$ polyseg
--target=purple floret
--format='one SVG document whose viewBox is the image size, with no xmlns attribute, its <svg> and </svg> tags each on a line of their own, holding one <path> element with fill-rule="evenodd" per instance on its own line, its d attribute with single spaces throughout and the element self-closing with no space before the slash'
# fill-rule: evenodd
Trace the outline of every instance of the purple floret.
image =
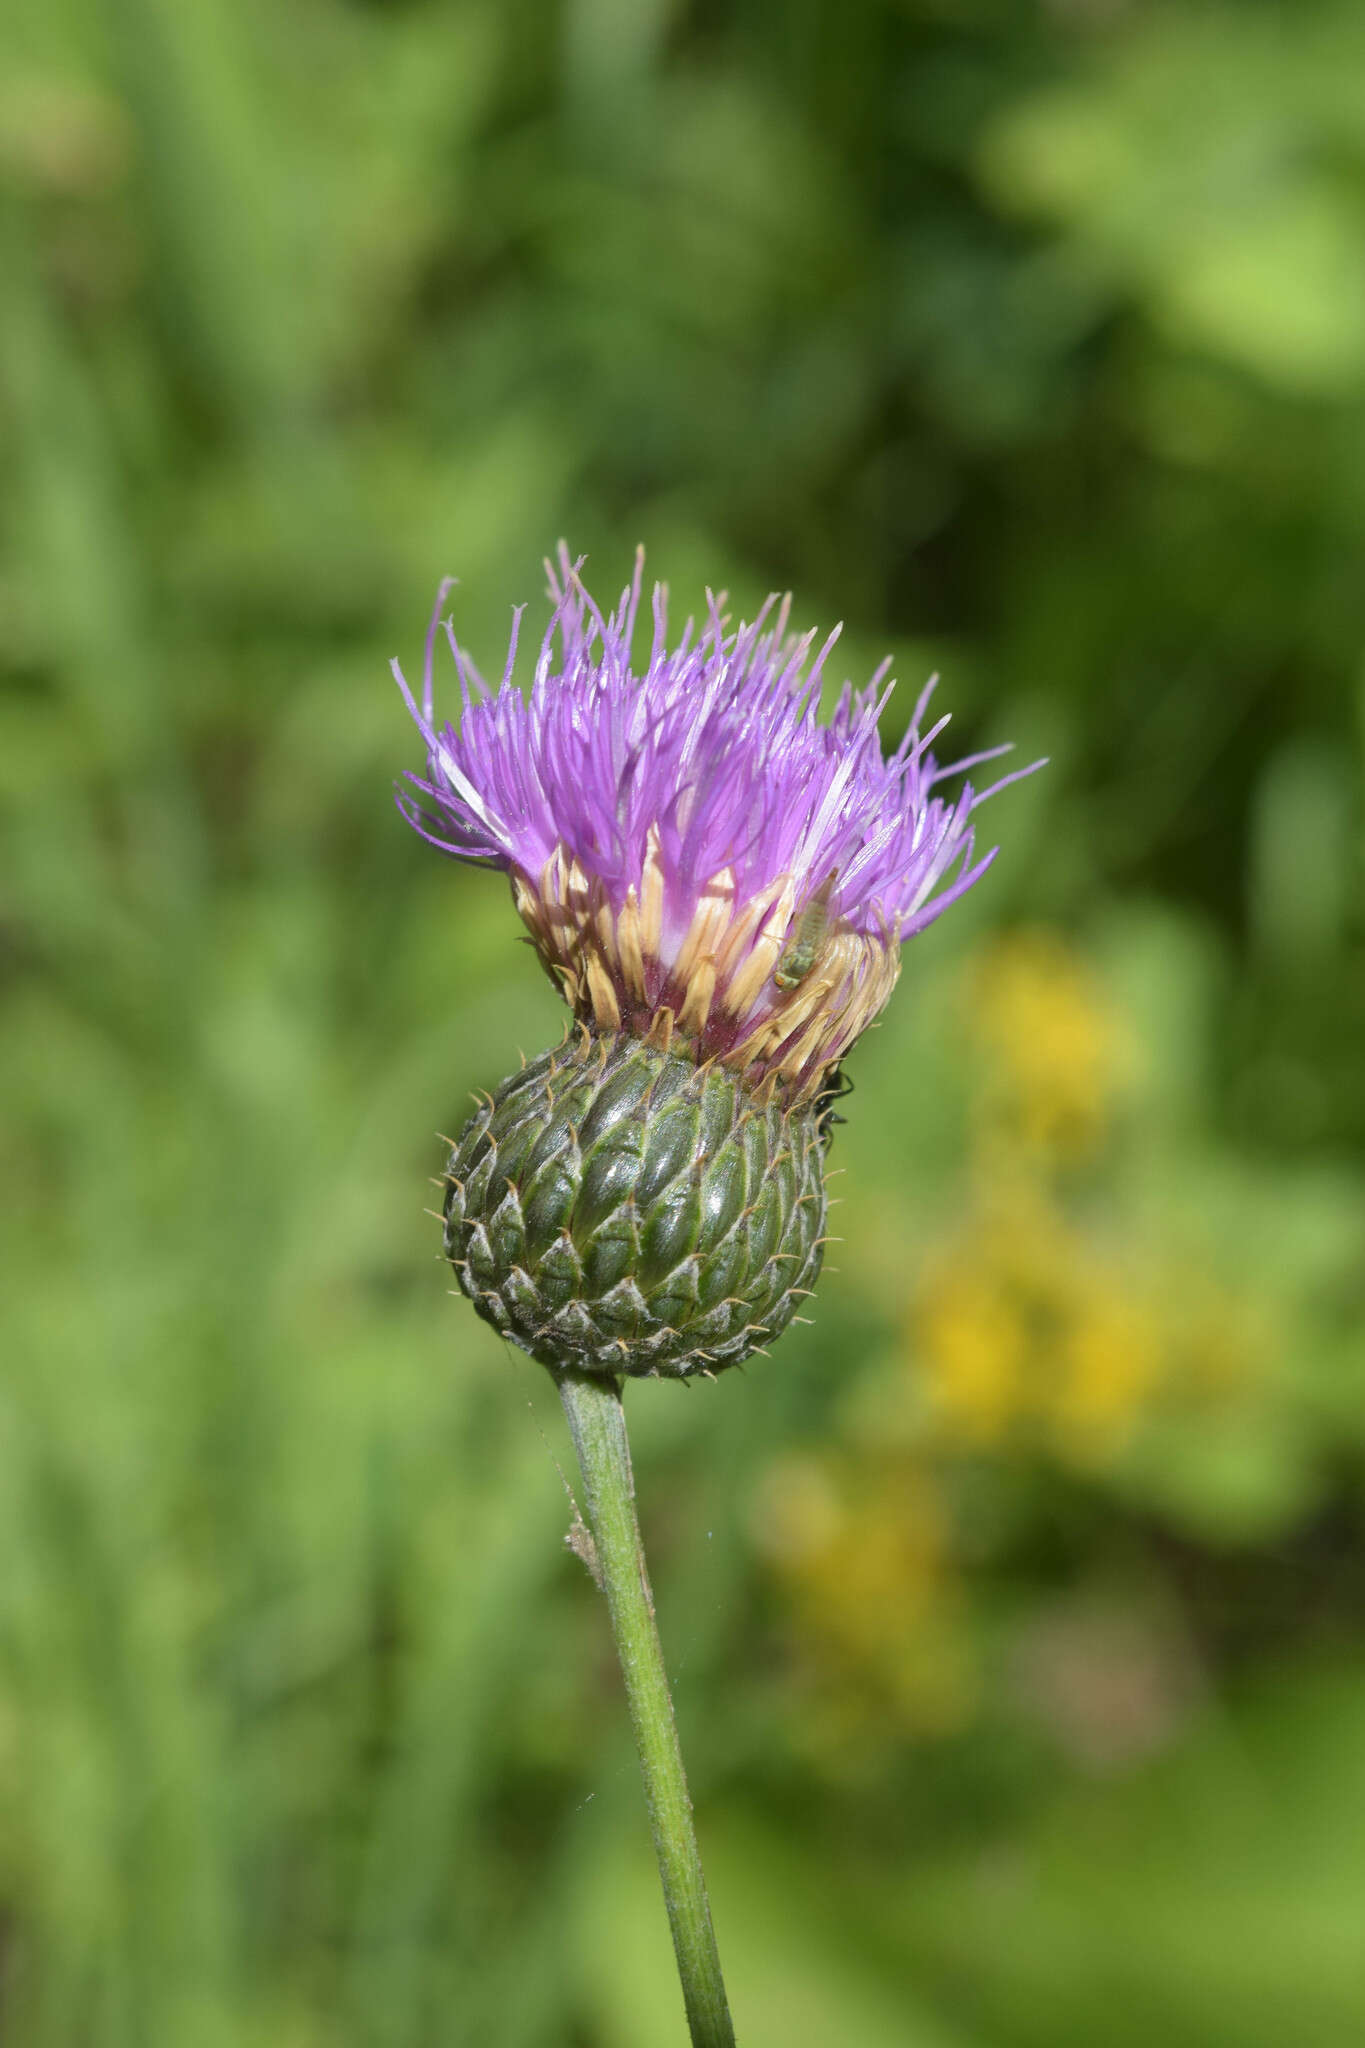
<svg viewBox="0 0 1365 2048">
<path fill-rule="evenodd" d="M 948 720 L 921 731 L 935 679 L 922 692 L 905 738 L 888 759 L 882 753 L 877 724 L 892 687 L 883 664 L 862 692 L 846 682 L 828 725 L 817 721 L 821 677 L 839 629 L 814 654 L 815 634 L 788 637 L 789 600 L 769 599 L 753 623 L 731 630 L 713 597 L 699 635 L 689 617 L 676 648 L 667 646 L 667 587 L 654 586 L 652 646 L 643 675 L 630 668 L 643 558 L 615 613 L 605 620 L 561 545 L 558 570 L 547 564 L 553 606 L 528 697 L 511 683 L 522 609 L 517 610 L 502 682 L 490 691 L 445 622 L 464 705 L 459 728 L 435 724 L 432 669 L 435 638 L 449 582 L 442 584 L 427 637 L 420 707 L 395 660 L 393 671 L 427 747 L 427 775 L 409 774 L 397 802 L 414 829 L 448 855 L 537 878 L 559 848 L 602 884 L 613 911 L 641 884 L 652 839 L 664 877 L 665 948 L 684 934 L 708 881 L 728 869 L 741 904 L 788 876 L 799 905 L 832 879 L 825 897 L 831 917 L 866 937 L 908 936 L 926 927 L 981 877 L 997 850 L 975 857 L 971 817 L 980 802 L 1033 768 L 1006 775 L 980 793 L 964 782 L 955 799 L 934 793 L 947 780 L 1009 751 L 999 746 L 940 768 L 929 748 Z"/>
</svg>

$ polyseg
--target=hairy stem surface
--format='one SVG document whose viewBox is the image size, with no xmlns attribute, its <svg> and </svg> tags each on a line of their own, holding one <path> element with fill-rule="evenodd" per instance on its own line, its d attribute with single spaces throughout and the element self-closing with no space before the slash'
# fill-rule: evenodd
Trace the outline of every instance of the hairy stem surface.
<svg viewBox="0 0 1365 2048">
<path fill-rule="evenodd" d="M 643 1775 L 647 1805 L 694 2048 L 734 2048 L 734 2035 L 725 1992 L 635 1506 L 634 1484 L 619 1383 L 566 1371 L 555 1374 L 582 1471 L 599 1579 L 606 1595 Z"/>
</svg>

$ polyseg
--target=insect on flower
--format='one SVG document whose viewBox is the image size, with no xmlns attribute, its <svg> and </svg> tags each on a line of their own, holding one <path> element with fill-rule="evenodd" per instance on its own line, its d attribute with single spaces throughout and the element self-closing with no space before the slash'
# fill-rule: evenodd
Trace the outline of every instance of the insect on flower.
<svg viewBox="0 0 1365 2048">
<path fill-rule="evenodd" d="M 796 989 L 811 971 L 823 944 L 831 921 L 830 900 L 837 878 L 837 870 L 831 870 L 825 881 L 800 911 L 789 930 L 784 948 L 773 974 L 775 986 L 785 992 Z"/>
</svg>

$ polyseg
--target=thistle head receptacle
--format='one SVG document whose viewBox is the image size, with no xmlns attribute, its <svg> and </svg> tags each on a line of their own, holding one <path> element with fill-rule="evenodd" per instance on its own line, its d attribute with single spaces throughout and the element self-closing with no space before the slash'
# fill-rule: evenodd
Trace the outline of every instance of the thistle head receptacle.
<svg viewBox="0 0 1365 2048">
<path fill-rule="evenodd" d="M 703 1062 L 627 1034 L 583 1031 L 513 1074 L 471 1117 L 451 1151 L 445 1180 L 445 1248 L 462 1290 L 499 1333 L 547 1366 L 600 1374 L 686 1378 L 737 1363 L 779 1335 L 813 1289 L 822 1263 L 825 1222 L 824 1153 L 829 1140 L 833 1092 L 795 1101 L 771 1079 L 756 1088 L 722 1061 Z"/>
</svg>

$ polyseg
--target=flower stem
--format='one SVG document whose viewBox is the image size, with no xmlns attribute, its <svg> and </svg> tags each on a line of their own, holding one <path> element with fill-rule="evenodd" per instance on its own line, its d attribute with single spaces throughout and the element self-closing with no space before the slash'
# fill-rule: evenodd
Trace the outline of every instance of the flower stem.
<svg viewBox="0 0 1365 2048">
<path fill-rule="evenodd" d="M 734 2048 L 734 2035 L 725 1992 L 635 1506 L 634 1483 L 619 1382 L 565 1370 L 555 1374 L 582 1471 L 599 1579 L 607 1599 L 634 1731 L 693 2048 Z"/>
</svg>

